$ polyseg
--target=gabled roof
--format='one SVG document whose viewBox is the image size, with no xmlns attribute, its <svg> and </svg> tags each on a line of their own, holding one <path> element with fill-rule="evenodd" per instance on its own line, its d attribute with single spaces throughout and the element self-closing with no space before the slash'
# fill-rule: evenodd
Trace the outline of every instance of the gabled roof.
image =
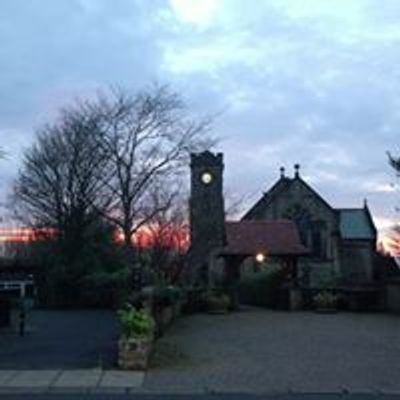
<svg viewBox="0 0 400 400">
<path fill-rule="evenodd" d="M 340 231 L 342 239 L 355 239 L 374 240 L 376 237 L 376 230 L 369 212 L 368 208 L 364 207 L 359 209 L 338 209 L 339 214 L 340 218 Z"/>
<path fill-rule="evenodd" d="M 257 218 L 258 216 L 257 214 L 270 204 L 273 199 L 287 187 L 291 184 L 291 179 L 286 177 L 281 177 L 271 188 L 268 192 L 265 192 L 261 198 L 257 201 L 251 209 L 247 211 L 245 215 L 242 218 L 242 220 L 247 220 Z"/>
<path fill-rule="evenodd" d="M 303 185 L 318 198 L 321 203 L 328 209 L 334 213 L 335 211 L 329 203 L 313 188 L 298 175 L 293 178 L 282 177 L 274 184 L 268 192 L 264 193 L 262 198 L 242 217 L 242 220 L 257 219 L 259 215 L 258 214 L 270 204 L 276 197 L 282 193 L 294 183 L 299 182 Z"/>
<path fill-rule="evenodd" d="M 303 255 L 308 253 L 307 249 L 302 245 L 299 236 L 296 226 L 292 221 L 286 220 L 263 221 L 245 220 L 247 221 L 226 222 L 226 245 L 221 251 L 220 255 L 246 255 L 250 256 L 261 252 L 268 256 Z"/>
</svg>

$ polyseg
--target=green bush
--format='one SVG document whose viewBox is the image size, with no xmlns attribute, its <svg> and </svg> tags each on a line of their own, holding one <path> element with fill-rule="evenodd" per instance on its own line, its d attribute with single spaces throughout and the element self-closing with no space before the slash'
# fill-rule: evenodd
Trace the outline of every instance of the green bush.
<svg viewBox="0 0 400 400">
<path fill-rule="evenodd" d="M 189 288 L 191 289 L 186 289 L 185 294 L 185 301 L 183 304 L 183 313 L 190 314 L 199 312 L 203 312 L 207 311 L 207 306 L 206 297 L 207 291 L 203 288 Z"/>
<path fill-rule="evenodd" d="M 210 292 L 205 295 L 205 297 L 204 301 L 206 302 L 208 311 L 215 311 L 228 310 L 230 306 L 230 301 L 229 296 L 222 292 L 216 291 L 212 292 Z"/>
<path fill-rule="evenodd" d="M 313 298 L 315 306 L 318 308 L 336 308 L 338 300 L 338 296 L 326 290 L 320 292 Z"/>
<path fill-rule="evenodd" d="M 176 303 L 184 298 L 183 290 L 175 286 L 169 286 L 165 287 L 156 288 L 152 293 L 153 299 L 153 304 L 156 306 L 167 306 L 172 305 Z"/>
<path fill-rule="evenodd" d="M 259 272 L 242 279 L 239 284 L 239 298 L 241 303 L 251 305 L 272 308 L 279 308 L 284 307 L 284 301 L 283 297 L 284 291 L 282 286 L 285 281 L 285 273 L 281 269 L 277 270 Z"/>
<path fill-rule="evenodd" d="M 130 304 L 126 304 L 124 308 L 120 309 L 117 313 L 120 322 L 122 327 L 123 334 L 125 338 L 144 337 L 153 336 L 155 329 L 155 322 L 152 316 L 144 309 L 138 310 Z"/>
</svg>

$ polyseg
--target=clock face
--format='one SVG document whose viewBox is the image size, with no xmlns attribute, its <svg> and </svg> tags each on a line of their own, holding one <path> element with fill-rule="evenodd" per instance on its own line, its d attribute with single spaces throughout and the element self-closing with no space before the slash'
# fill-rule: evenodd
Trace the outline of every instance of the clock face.
<svg viewBox="0 0 400 400">
<path fill-rule="evenodd" d="M 209 172 L 203 172 L 201 176 L 201 181 L 205 184 L 207 185 L 211 183 L 213 179 L 213 175 Z"/>
</svg>

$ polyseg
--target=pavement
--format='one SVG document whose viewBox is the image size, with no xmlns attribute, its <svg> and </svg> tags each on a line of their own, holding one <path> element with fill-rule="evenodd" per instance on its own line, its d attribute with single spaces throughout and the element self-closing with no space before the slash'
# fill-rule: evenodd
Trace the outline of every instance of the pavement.
<svg viewBox="0 0 400 400">
<path fill-rule="evenodd" d="M 20 337 L 15 331 L 4 331 L 0 333 L 0 369 L 13 370 L 37 370 L 78 369 L 91 369 L 95 368 L 112 369 L 117 367 L 117 341 L 119 333 L 119 325 L 112 310 L 32 310 L 26 316 L 26 333 L 24 337 Z"/>
<path fill-rule="evenodd" d="M 363 394 L 291 394 L 269 395 L 235 394 L 229 394 L 177 395 L 179 394 L 161 395 L 138 394 L 126 393 L 121 394 L 113 393 L 45 393 L 37 394 L 16 394 L 0 395 L 1 400 L 94 400 L 399 400 L 398 396 L 377 394 L 373 395 Z"/>
<path fill-rule="evenodd" d="M 56 370 L 0 370 L 0 395 L 6 393 L 100 393 L 126 393 L 135 388 L 140 388 L 143 382 L 145 372 L 131 371 L 92 369 Z"/>
</svg>

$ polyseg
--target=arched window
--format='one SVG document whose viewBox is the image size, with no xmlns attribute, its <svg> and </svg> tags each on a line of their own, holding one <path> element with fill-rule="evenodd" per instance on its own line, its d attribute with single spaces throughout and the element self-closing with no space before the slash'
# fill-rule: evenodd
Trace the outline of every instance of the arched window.
<svg viewBox="0 0 400 400">
<path fill-rule="evenodd" d="M 288 208 L 284 214 L 284 217 L 291 220 L 295 222 L 299 232 L 300 239 L 303 245 L 309 248 L 311 243 L 310 242 L 310 233 L 312 224 L 311 220 L 311 216 L 308 210 L 303 208 L 300 204 L 294 204 L 292 207 Z"/>
<path fill-rule="evenodd" d="M 307 247 L 313 258 L 322 259 L 326 259 L 326 234 L 325 236 L 326 225 L 324 221 L 317 220 L 313 220 L 310 212 L 299 204 L 294 204 L 293 206 L 287 209 L 283 216 L 295 222 L 299 232 L 300 239 L 303 245 Z"/>
</svg>

